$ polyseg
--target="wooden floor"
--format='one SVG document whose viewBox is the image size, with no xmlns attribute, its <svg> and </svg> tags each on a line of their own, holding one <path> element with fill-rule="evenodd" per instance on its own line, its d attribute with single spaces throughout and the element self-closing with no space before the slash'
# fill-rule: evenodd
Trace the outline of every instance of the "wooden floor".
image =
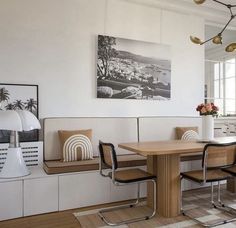
<svg viewBox="0 0 236 228">
<path fill-rule="evenodd" d="M 47 214 L 16 219 L 2 222 L 0 222 L 0 228 L 79 228 L 81 227 L 77 219 L 71 214 L 75 211 L 69 210 L 71 211 L 60 212 Z"/>
<path fill-rule="evenodd" d="M 109 204 L 79 209 L 69 210 L 62 212 L 58 212 L 40 215 L 22 218 L 16 219 L 0 222 L 0 228 L 81 228 L 80 224 L 73 214 L 74 212 L 78 212 L 87 211 L 103 207 L 117 205 L 118 203 L 112 203 L 114 204 Z M 189 203 L 193 204 L 196 202 L 203 205 L 208 203 L 209 198 L 210 194 L 209 188 L 203 188 L 195 190 L 184 192 L 184 199 Z M 180 216 L 171 219 L 163 218 L 162 219 L 159 215 L 157 220 L 148 220 L 150 223 L 150 227 L 154 227 L 164 225 L 176 223 L 186 220 L 186 217 Z M 222 192 L 223 200 L 227 200 L 236 204 L 236 195 L 231 193 L 227 192 L 224 187 Z M 101 223 L 101 219 L 96 219 L 98 220 L 94 220 L 96 224 Z M 202 213 L 201 217 L 202 216 L 206 215 L 205 211 L 201 213 L 197 210 L 197 214 Z M 155 223 L 155 226 L 151 226 L 151 221 Z M 129 226 L 136 228 L 136 224 Z M 81 224 L 85 223 L 82 218 L 82 222 Z M 233 227 L 236 227 L 236 225 L 234 222 Z M 196 225 L 192 227 L 200 227 Z M 119 202 L 122 204 L 124 204 L 124 202 Z M 137 227 L 142 227 L 141 225 Z M 83 218 L 86 219 L 86 216 Z M 94 219 L 94 216 L 91 217 Z"/>
<path fill-rule="evenodd" d="M 0 222 L 0 228 L 81 228 L 81 227 L 78 221 L 73 214 L 75 212 L 79 212 L 84 211 L 91 210 L 104 207 L 107 206 L 113 206 L 129 202 L 131 201 L 122 201 L 124 202 L 108 204 L 103 205 L 84 208 L 80 209 L 68 210 L 67 211 L 51 213 L 34 216 L 27 217 L 23 218 L 14 219 L 6 221 Z"/>
</svg>

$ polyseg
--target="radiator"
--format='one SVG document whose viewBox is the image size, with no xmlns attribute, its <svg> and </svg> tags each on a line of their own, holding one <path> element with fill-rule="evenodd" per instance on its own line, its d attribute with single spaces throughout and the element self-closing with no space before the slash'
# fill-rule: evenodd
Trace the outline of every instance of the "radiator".
<svg viewBox="0 0 236 228">
<path fill-rule="evenodd" d="M 43 161 L 43 142 L 39 141 L 41 142 L 36 141 L 38 142 L 28 142 L 20 143 L 22 149 L 23 157 L 25 161 L 27 166 L 35 166 L 42 165 Z M 5 162 L 7 154 L 7 150 L 9 145 L 8 143 L 3 143 L 5 144 L 0 144 L 0 170 L 1 170 Z"/>
</svg>

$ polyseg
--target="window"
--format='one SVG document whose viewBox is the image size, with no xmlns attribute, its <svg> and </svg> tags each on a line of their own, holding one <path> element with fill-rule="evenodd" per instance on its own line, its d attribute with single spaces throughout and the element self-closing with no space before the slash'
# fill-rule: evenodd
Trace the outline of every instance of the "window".
<svg viewBox="0 0 236 228">
<path fill-rule="evenodd" d="M 236 113 L 236 91 L 235 93 L 236 77 L 236 58 L 232 58 L 221 62 L 214 62 L 213 65 L 213 92 L 212 97 L 214 97 L 214 101 L 217 106 L 219 106 L 220 112 L 220 114 L 225 115 L 235 115 Z"/>
</svg>

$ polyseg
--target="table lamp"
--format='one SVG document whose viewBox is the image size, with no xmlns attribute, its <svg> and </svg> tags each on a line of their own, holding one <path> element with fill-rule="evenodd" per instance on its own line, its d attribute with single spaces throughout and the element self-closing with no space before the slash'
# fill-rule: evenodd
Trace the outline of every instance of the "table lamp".
<svg viewBox="0 0 236 228">
<path fill-rule="evenodd" d="M 35 115 L 28 111 L 24 110 L 9 110 L 5 111 L 0 111 L 0 130 L 11 130 L 10 137 L 10 142 L 5 163 L 0 173 L 0 178 L 13 178 L 25 176 L 31 174 L 27 167 L 23 158 L 22 151 L 19 142 L 19 138 L 18 131 L 29 131 L 35 129 L 40 129 L 41 127 L 39 122 Z"/>
</svg>

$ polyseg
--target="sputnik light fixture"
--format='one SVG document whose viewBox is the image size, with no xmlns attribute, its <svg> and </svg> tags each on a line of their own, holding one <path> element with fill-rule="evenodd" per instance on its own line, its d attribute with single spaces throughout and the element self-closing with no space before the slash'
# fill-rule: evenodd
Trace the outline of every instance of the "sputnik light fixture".
<svg viewBox="0 0 236 228">
<path fill-rule="evenodd" d="M 222 35 L 223 33 L 226 29 L 230 23 L 236 16 L 236 14 L 233 14 L 232 8 L 236 7 L 236 5 L 228 4 L 225 3 L 221 1 L 217 0 L 210 0 L 212 1 L 226 7 L 229 10 L 230 14 L 230 18 L 226 24 L 220 32 L 216 35 L 204 41 L 203 41 L 199 38 L 198 37 L 190 36 L 190 40 L 194 43 L 197 44 L 202 45 L 210 41 L 211 41 L 215 44 L 222 44 Z M 232 52 L 236 50 L 236 43 L 230 43 L 225 49 L 226 52 Z M 199 5 L 204 3 L 207 0 L 193 0 L 195 3 Z"/>
</svg>

